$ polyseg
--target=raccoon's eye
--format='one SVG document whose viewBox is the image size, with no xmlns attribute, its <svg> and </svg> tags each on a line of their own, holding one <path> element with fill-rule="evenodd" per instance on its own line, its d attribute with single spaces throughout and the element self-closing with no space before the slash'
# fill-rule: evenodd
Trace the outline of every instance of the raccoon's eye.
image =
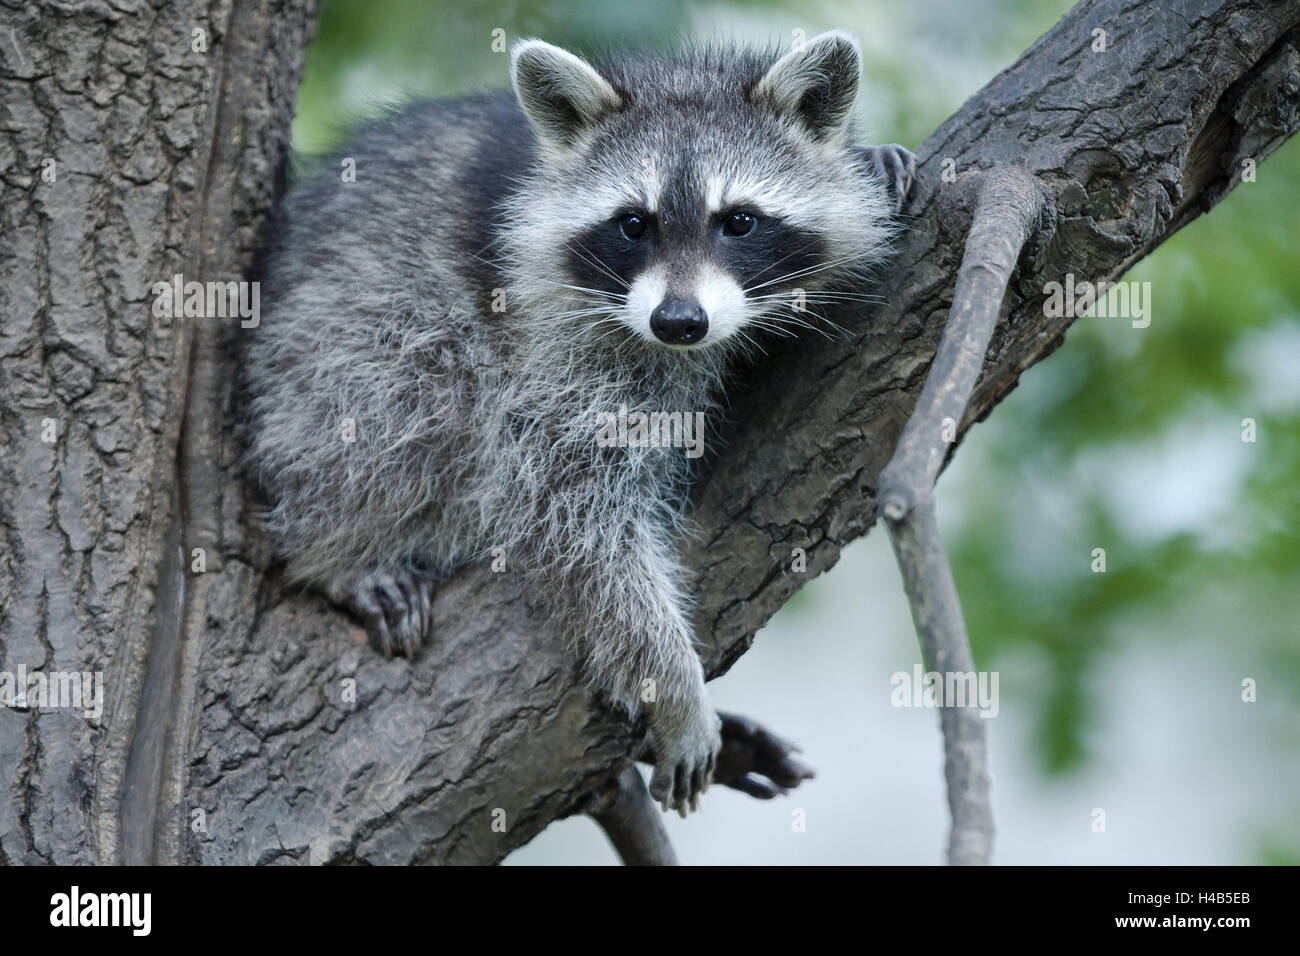
<svg viewBox="0 0 1300 956">
<path fill-rule="evenodd" d="M 723 231 L 726 236 L 733 237 L 744 237 L 753 231 L 757 223 L 757 218 L 747 212 L 736 212 L 727 217 L 723 225 Z"/>
<path fill-rule="evenodd" d="M 633 213 L 621 216 L 618 221 L 620 229 L 624 237 L 630 240 L 634 240 L 639 238 L 644 234 L 646 226 L 645 221 L 641 216 Z"/>
</svg>

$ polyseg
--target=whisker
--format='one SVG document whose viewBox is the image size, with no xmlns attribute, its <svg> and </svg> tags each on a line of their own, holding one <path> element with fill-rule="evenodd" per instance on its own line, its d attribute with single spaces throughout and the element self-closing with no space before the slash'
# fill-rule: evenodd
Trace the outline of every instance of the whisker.
<svg viewBox="0 0 1300 956">
<path fill-rule="evenodd" d="M 811 275 L 858 259 L 866 258 L 869 254 L 864 253 L 827 261 L 817 265 L 794 271 L 751 287 L 747 288 L 745 292 L 752 292 L 782 282 Z"/>
<path fill-rule="evenodd" d="M 878 303 L 883 302 L 884 298 L 880 296 L 858 293 L 844 293 L 821 290 L 804 291 L 801 296 L 804 301 L 811 301 L 820 304 L 826 304 L 840 301 Z M 792 298 L 792 291 L 783 291 L 756 296 L 747 297 L 750 301 L 761 302 Z"/>
<path fill-rule="evenodd" d="M 740 284 L 742 288 L 746 287 L 748 283 L 760 275 L 784 261 L 816 245 L 821 240 L 813 240 L 798 249 L 794 250 L 769 264 L 752 275 L 745 278 Z"/>
<path fill-rule="evenodd" d="M 631 286 L 619 276 L 593 252 L 588 249 L 575 239 L 570 239 L 566 244 L 576 246 L 579 255 L 588 263 L 595 266 L 624 287 L 630 290 Z"/>
<path fill-rule="evenodd" d="M 775 323 L 787 329 L 791 326 L 810 330 L 831 339 L 822 325 L 827 326 L 839 334 L 847 338 L 852 336 L 849 331 L 831 320 L 824 315 L 810 310 L 805 310 L 803 314 L 809 315 L 821 324 L 815 324 L 803 318 L 801 314 L 779 309 L 768 308 L 762 311 L 755 319 L 760 319 L 768 323 Z"/>
<path fill-rule="evenodd" d="M 560 282 L 511 270 L 519 278 L 580 292 L 606 297 L 620 301 L 625 301 L 628 297 L 624 294 L 597 289 Z M 485 259 L 475 254 L 470 255 L 486 264 L 505 269 L 511 268 L 491 260 Z"/>
</svg>

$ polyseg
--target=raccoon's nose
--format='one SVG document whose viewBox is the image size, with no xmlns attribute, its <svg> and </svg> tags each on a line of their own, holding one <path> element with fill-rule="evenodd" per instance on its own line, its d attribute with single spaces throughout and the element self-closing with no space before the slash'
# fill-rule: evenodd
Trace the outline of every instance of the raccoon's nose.
<svg viewBox="0 0 1300 956">
<path fill-rule="evenodd" d="M 658 339 L 667 344 L 676 345 L 694 344 L 705 337 L 708 327 L 708 317 L 703 308 L 694 300 L 666 299 L 653 311 L 650 321 L 650 329 Z"/>
</svg>

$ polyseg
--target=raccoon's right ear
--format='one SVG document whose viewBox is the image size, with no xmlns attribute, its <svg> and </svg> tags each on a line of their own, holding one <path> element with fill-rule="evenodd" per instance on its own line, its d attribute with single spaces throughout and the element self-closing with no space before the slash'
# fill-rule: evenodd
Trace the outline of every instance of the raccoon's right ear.
<svg viewBox="0 0 1300 956">
<path fill-rule="evenodd" d="M 526 39 L 516 42 L 511 53 L 512 82 L 519 104 L 544 143 L 556 147 L 566 147 L 585 129 L 622 107 L 622 100 L 612 86 L 585 61 L 563 49 L 536 39 Z"/>
<path fill-rule="evenodd" d="M 860 48 L 856 38 L 846 32 L 835 30 L 818 35 L 780 58 L 756 84 L 751 95 L 756 100 L 765 101 L 780 114 L 800 122 L 819 139 L 828 139 L 844 131 L 850 119 L 857 94 L 862 69 Z"/>
</svg>

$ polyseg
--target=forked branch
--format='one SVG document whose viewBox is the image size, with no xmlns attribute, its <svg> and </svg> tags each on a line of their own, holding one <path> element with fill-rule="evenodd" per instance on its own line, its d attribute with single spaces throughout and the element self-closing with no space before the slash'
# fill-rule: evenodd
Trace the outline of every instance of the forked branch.
<svg viewBox="0 0 1300 956">
<path fill-rule="evenodd" d="M 1003 168 L 984 175 L 956 282 L 948 320 L 920 397 L 890 461 L 878 479 L 878 499 L 892 538 L 927 670 L 941 675 L 974 673 L 973 657 L 951 569 L 938 531 L 933 493 L 934 483 L 968 404 L 998 318 L 1007 285 L 1020 253 L 1036 225 L 1042 206 L 1042 194 L 1034 178 L 1023 170 Z M 948 858 L 953 865 L 985 864 L 990 861 L 993 833 L 985 727 L 971 700 L 958 707 L 953 699 L 940 700 L 940 718 L 945 744 L 945 771 L 952 822 Z"/>
</svg>

